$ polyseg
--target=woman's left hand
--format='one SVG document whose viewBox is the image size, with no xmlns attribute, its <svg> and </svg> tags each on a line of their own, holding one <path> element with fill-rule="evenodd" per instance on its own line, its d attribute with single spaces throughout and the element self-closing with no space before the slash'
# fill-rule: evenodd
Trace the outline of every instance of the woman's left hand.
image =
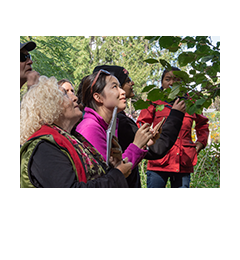
<svg viewBox="0 0 240 260">
<path fill-rule="evenodd" d="M 154 130 L 153 138 L 152 138 L 148 141 L 147 146 L 151 146 L 151 145 L 155 144 L 156 140 L 159 139 L 162 129 L 161 127 L 159 130 L 155 132 Z"/>
</svg>

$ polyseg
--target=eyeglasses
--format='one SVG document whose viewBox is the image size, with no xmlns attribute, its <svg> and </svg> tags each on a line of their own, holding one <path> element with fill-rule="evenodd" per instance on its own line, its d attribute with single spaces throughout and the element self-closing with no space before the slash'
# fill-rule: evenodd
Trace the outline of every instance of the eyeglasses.
<svg viewBox="0 0 240 260">
<path fill-rule="evenodd" d="M 96 83 L 98 79 L 100 74 L 101 74 L 101 72 L 105 73 L 107 75 L 111 75 L 111 73 L 105 70 L 101 69 L 100 69 L 97 74 L 92 83 L 91 88 L 91 93 L 92 95 L 92 91 L 93 87 Z"/>
<path fill-rule="evenodd" d="M 28 53 L 29 54 L 25 54 L 21 52 L 20 53 L 20 62 L 24 62 L 28 59 L 31 59 L 31 55 Z"/>
</svg>

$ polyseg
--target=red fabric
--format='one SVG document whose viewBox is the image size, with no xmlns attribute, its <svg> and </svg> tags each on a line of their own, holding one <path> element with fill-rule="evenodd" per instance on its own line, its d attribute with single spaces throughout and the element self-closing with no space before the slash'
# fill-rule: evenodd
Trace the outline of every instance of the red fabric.
<svg viewBox="0 0 240 260">
<path fill-rule="evenodd" d="M 78 154 L 73 146 L 69 140 L 58 132 L 58 131 L 46 125 L 43 125 L 40 129 L 33 134 L 28 140 L 32 138 L 44 135 L 52 135 L 54 139 L 58 145 L 67 149 L 71 156 L 71 158 L 72 158 L 76 168 L 79 181 L 79 182 L 83 182 L 86 183 L 87 181 L 85 173 L 85 170 L 82 164 Z"/>
<path fill-rule="evenodd" d="M 197 161 L 196 145 L 192 141 L 191 132 L 193 121 L 197 122 L 195 127 L 197 136 L 197 141 L 201 142 L 205 147 L 207 143 L 208 135 L 209 135 L 208 120 L 206 116 L 194 114 L 192 115 L 185 113 L 182 126 L 178 136 L 177 140 L 173 146 L 166 155 L 162 159 L 156 160 L 148 160 L 147 170 L 158 171 L 189 173 L 193 172 L 193 166 L 196 165 Z M 156 111 L 154 119 L 153 116 L 155 107 L 152 105 L 147 109 L 143 109 L 140 114 L 137 121 L 137 125 L 140 126 L 138 122 L 152 124 L 153 122 L 153 127 L 165 117 L 167 118 L 170 112 L 172 106 L 166 102 L 160 101 L 153 102 L 158 105 L 168 105 L 161 111 Z"/>
</svg>

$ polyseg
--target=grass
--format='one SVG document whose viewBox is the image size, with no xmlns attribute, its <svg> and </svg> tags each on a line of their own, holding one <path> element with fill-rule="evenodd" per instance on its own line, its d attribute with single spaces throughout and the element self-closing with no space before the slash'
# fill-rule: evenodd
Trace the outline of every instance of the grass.
<svg viewBox="0 0 240 260">
<path fill-rule="evenodd" d="M 190 188 L 219 188 L 220 186 L 220 143 L 212 143 L 199 153 L 198 158 L 198 162 L 197 164 L 194 168 L 194 173 L 191 174 L 191 177 Z M 146 174 L 147 160 L 143 160 L 139 165 L 139 168 L 142 188 L 147 188 L 147 178 Z M 170 188 L 170 181 L 168 181 L 166 187 L 166 188 Z"/>
</svg>

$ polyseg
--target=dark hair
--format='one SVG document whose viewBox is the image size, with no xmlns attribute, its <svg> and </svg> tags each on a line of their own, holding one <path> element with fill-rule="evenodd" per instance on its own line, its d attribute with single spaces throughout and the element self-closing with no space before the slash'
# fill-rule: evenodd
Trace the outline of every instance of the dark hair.
<svg viewBox="0 0 240 260">
<path fill-rule="evenodd" d="M 165 69 L 163 72 L 161 79 L 161 84 L 163 81 L 164 77 L 167 72 L 169 72 L 169 70 Z M 180 71 L 180 69 L 176 67 L 172 66 L 170 71 Z"/>
<path fill-rule="evenodd" d="M 71 82 L 67 79 L 62 79 L 56 83 L 60 86 L 61 86 L 65 83 L 67 82 L 71 84 L 73 86 Z"/>
<path fill-rule="evenodd" d="M 98 71 L 94 73 L 86 77 L 86 78 L 83 83 L 82 88 L 82 102 L 84 107 L 89 107 L 95 110 L 95 112 L 97 108 L 95 99 L 93 97 L 93 93 L 97 93 L 101 94 L 106 85 L 106 77 L 110 75 L 108 75 L 104 73 L 100 73 L 100 74 L 96 82 L 91 91 L 91 86 L 95 78 L 98 73 Z"/>
<path fill-rule="evenodd" d="M 76 95 L 78 98 L 78 102 L 77 100 L 78 104 L 79 104 L 83 103 L 82 98 L 82 90 L 83 84 L 86 79 L 88 76 L 88 75 L 84 77 L 83 77 L 78 87 L 77 94 Z"/>
</svg>

